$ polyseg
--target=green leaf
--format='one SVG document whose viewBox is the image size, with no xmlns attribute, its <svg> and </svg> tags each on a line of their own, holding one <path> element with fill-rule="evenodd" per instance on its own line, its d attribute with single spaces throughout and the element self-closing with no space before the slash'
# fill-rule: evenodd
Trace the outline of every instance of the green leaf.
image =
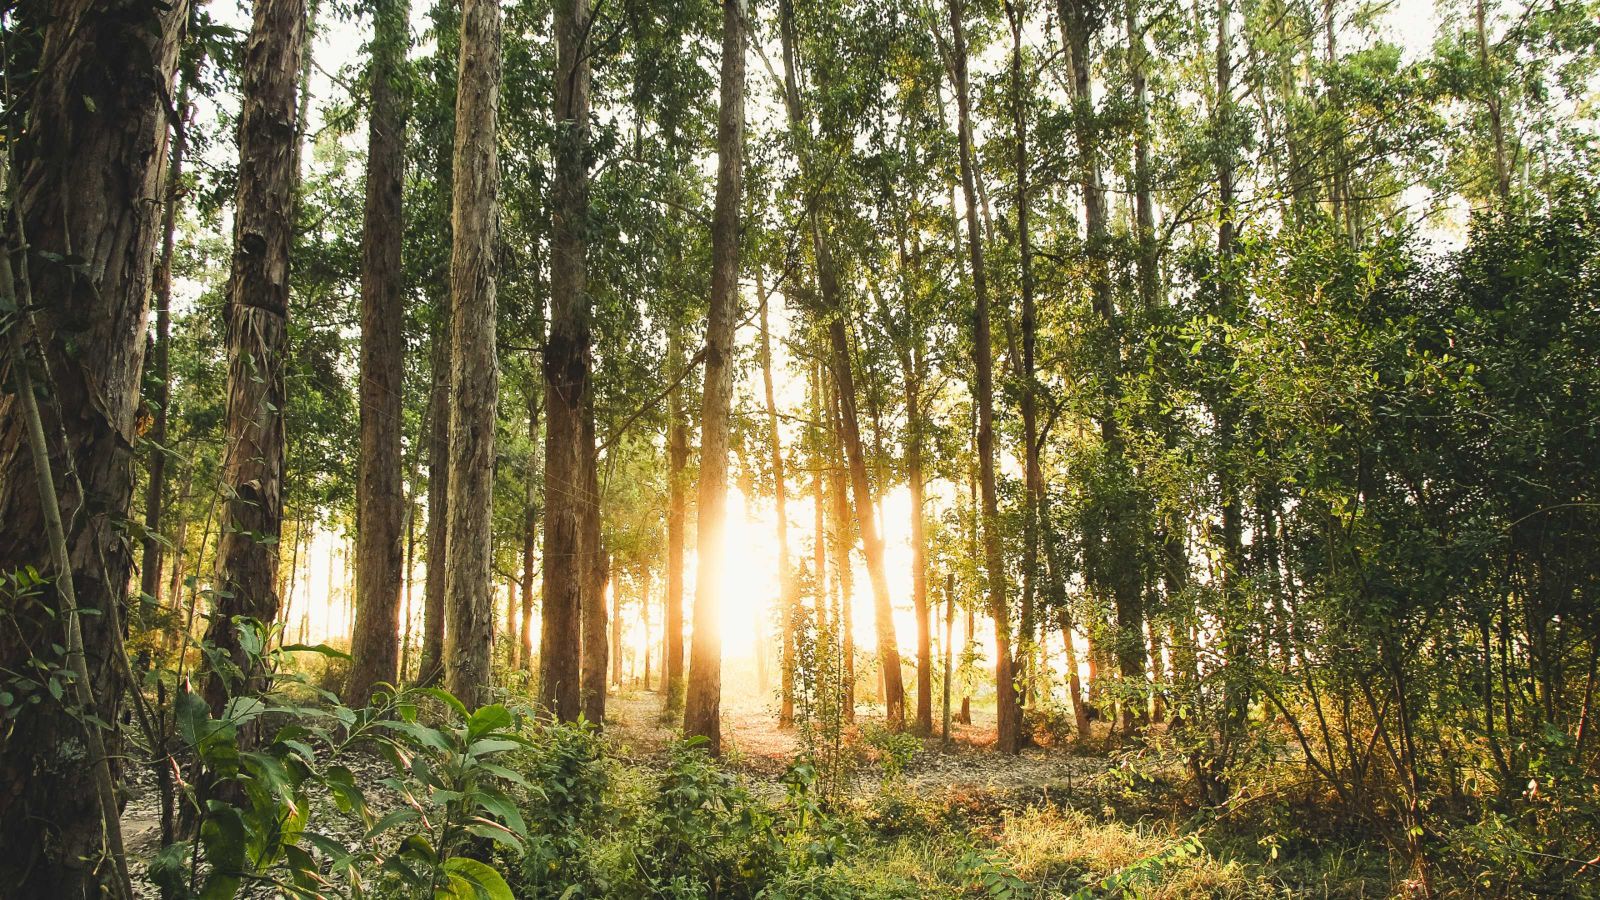
<svg viewBox="0 0 1600 900">
<path fill-rule="evenodd" d="M 442 868 L 450 879 L 446 887 L 436 892 L 434 900 L 516 900 L 508 884 L 500 873 L 485 863 L 465 857 L 455 857 L 444 861 Z"/>
<path fill-rule="evenodd" d="M 310 652 L 345 660 L 352 660 L 350 654 L 339 650 L 325 644 L 297 644 L 284 645 L 280 648 L 282 652 Z"/>
<path fill-rule="evenodd" d="M 419 693 L 435 698 L 457 712 L 462 718 L 466 718 L 469 714 L 464 704 L 448 692 L 438 688 L 418 688 Z"/>
<path fill-rule="evenodd" d="M 500 704 L 492 704 L 483 707 L 472 713 L 467 723 L 468 737 L 469 743 L 492 732 L 510 725 L 513 720 L 510 711 Z"/>
</svg>

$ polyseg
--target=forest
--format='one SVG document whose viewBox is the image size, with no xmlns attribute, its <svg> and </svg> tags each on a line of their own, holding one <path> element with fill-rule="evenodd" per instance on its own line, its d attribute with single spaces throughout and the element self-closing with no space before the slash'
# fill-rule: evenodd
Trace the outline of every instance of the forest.
<svg viewBox="0 0 1600 900">
<path fill-rule="evenodd" d="M 307 898 L 1600 898 L 1600 0 L 0 0 L 0 900 Z"/>
</svg>

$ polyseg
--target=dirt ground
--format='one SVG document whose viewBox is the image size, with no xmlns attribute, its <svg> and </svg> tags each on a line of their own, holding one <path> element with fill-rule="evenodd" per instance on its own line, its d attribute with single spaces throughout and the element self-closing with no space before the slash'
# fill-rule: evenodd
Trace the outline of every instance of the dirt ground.
<svg viewBox="0 0 1600 900">
<path fill-rule="evenodd" d="M 907 784 L 921 795 L 1013 796 L 1068 795 L 1075 793 L 1108 768 L 1105 758 L 1071 754 L 1060 748 L 1029 746 L 1016 758 L 1002 757 L 991 750 L 995 738 L 994 711 L 974 707 L 972 725 L 953 723 L 949 742 L 939 737 L 939 723 L 906 773 Z M 730 766 L 756 781 L 776 780 L 802 748 L 797 731 L 778 729 L 776 703 L 738 697 L 725 700 L 723 710 L 724 755 Z M 653 691 L 626 691 L 608 699 L 607 731 L 617 755 L 642 761 L 663 751 L 677 733 L 660 722 L 662 695 Z M 855 733 L 883 719 L 881 708 L 858 706 Z"/>
</svg>

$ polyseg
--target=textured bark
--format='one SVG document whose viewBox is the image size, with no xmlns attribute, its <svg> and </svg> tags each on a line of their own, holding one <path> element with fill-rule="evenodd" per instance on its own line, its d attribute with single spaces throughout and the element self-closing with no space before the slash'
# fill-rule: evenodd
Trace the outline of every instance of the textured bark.
<svg viewBox="0 0 1600 900">
<path fill-rule="evenodd" d="M 491 522 L 498 370 L 496 351 L 496 253 L 499 175 L 497 125 L 501 69 L 499 0 L 465 0 L 462 6 L 453 169 L 451 287 L 452 304 L 451 419 L 447 548 L 445 587 L 448 621 L 445 673 L 447 689 L 471 709 L 487 702 L 495 618 L 491 550 Z"/>
<path fill-rule="evenodd" d="M 182 171 L 187 137 L 186 118 L 189 110 L 186 84 L 181 88 L 177 108 L 179 118 L 172 128 L 172 138 L 163 209 L 161 246 L 154 287 L 156 326 L 148 368 L 153 420 L 146 437 L 150 450 L 145 498 L 144 523 L 146 535 L 142 543 L 140 569 L 140 591 L 157 605 L 161 605 L 164 543 L 160 540 L 170 451 L 167 446 L 170 397 L 170 306 L 177 211 L 180 203 Z"/>
<path fill-rule="evenodd" d="M 1012 657 L 1010 613 L 1003 553 L 998 530 L 998 507 L 993 426 L 993 383 L 989 301 L 977 207 L 974 152 L 967 73 L 967 53 L 961 2 L 950 0 L 949 16 L 952 32 L 951 63 L 953 87 L 957 98 L 961 176 L 968 224 L 968 250 L 975 301 L 974 332 L 975 398 L 977 406 L 977 437 L 981 487 L 983 548 L 988 579 L 989 605 L 996 632 L 997 748 L 1002 753 L 1018 753 L 1022 739 L 1019 704 Z"/>
<path fill-rule="evenodd" d="M 789 554 L 786 471 L 776 405 L 772 369 L 772 356 L 767 304 L 758 273 L 758 291 L 763 298 L 760 314 L 760 353 L 763 376 L 764 397 L 768 421 L 771 464 L 773 469 L 777 540 L 779 561 L 781 657 L 779 728 L 792 728 L 794 715 L 795 619 L 798 603 L 798 588 Z"/>
<path fill-rule="evenodd" d="M 663 672 L 665 683 L 664 719 L 675 719 L 682 707 L 684 690 L 683 587 L 686 532 L 686 472 L 689 453 L 687 428 L 680 387 L 675 383 L 668 395 L 668 486 L 666 584 L 665 589 Z M 668 364 L 671 372 L 681 372 L 684 364 L 681 339 L 676 324 L 669 326 L 668 345 Z"/>
<path fill-rule="evenodd" d="M 305 37 L 305 0 L 256 0 L 251 31 L 244 49 L 239 147 L 240 158 L 232 267 L 228 289 L 228 358 L 226 436 L 222 475 L 223 527 L 216 558 L 216 609 L 206 637 L 250 678 L 245 690 L 256 689 L 258 673 L 242 651 L 232 617 L 248 616 L 270 624 L 278 614 L 277 573 L 282 514 L 284 372 L 293 206 L 298 177 L 295 160 L 297 66 Z M 220 714 L 232 690 L 214 670 L 206 678 L 205 697 L 214 714 Z"/>
<path fill-rule="evenodd" d="M 706 736 L 710 753 L 720 754 L 721 636 L 720 632 L 730 420 L 733 380 L 733 343 L 739 303 L 740 228 L 745 92 L 745 39 L 739 0 L 724 0 L 721 83 L 717 132 L 718 166 L 712 235 L 712 277 L 706 336 L 705 377 L 701 416 L 701 456 L 697 532 L 697 575 L 689 677 L 685 708 L 684 734 Z"/>
<path fill-rule="evenodd" d="M 431 306 L 430 385 L 428 415 L 428 472 L 426 552 L 427 561 L 424 594 L 423 632 L 417 682 L 422 685 L 436 685 L 443 676 L 446 623 L 445 574 L 447 550 L 451 408 L 450 362 L 452 354 L 448 259 L 443 266 L 435 262 L 427 285 Z M 437 3 L 430 16 L 437 44 L 431 65 L 439 91 L 429 116 L 439 121 L 434 130 L 451 135 L 439 137 L 434 177 L 442 196 L 432 212 L 448 240 L 450 227 L 449 214 L 453 184 L 455 69 L 459 61 L 459 5 L 452 0 Z"/>
<path fill-rule="evenodd" d="M 586 288 L 586 239 L 588 200 L 585 155 L 588 147 L 590 67 L 584 39 L 588 32 L 588 0 L 559 0 L 554 6 L 557 47 L 554 114 L 557 129 L 552 197 L 550 332 L 543 361 L 546 389 L 546 501 L 539 699 L 546 709 L 562 721 L 575 721 L 580 713 L 581 619 L 583 595 L 590 568 L 581 557 L 588 458 L 584 440 L 590 382 L 590 311 Z"/>
<path fill-rule="evenodd" d="M 36 345 L 44 357 L 41 415 L 66 540 L 77 605 L 116 614 L 82 617 L 81 636 L 97 716 L 116 723 L 123 682 L 113 656 L 120 649 L 115 629 L 132 560 L 114 525 L 129 513 L 134 486 L 132 449 L 145 342 L 145 318 L 167 130 L 162 103 L 171 85 L 185 2 L 167 11 L 132 14 L 123 3 L 79 1 L 52 4 L 36 72 L 28 86 L 29 131 L 14 149 L 15 208 L 6 226 L 4 251 L 18 261 L 17 275 L 31 280 Z M 47 698 L 16 717 L 0 747 L 0 881 L 18 897 L 98 897 L 105 878 L 102 817 L 95 792 L 82 789 L 87 761 L 83 724 Z M 0 572 L 32 565 L 48 578 L 62 574 L 46 548 L 46 515 L 15 384 L 19 377 L 9 345 L 0 360 L 0 509 Z M 48 589 L 31 604 L 12 608 L 0 638 L 0 667 L 15 672 L 62 640 L 64 598 Z M 47 261 L 44 253 L 83 257 L 81 271 Z M 12 251 L 25 241 L 33 252 L 25 257 Z"/>
<path fill-rule="evenodd" d="M 445 584 L 449 499 L 450 412 L 450 389 L 451 327 L 447 310 L 439 310 L 432 337 L 428 448 L 429 464 L 427 504 L 428 514 L 426 541 L 427 564 L 424 591 L 423 631 L 418 679 L 420 685 L 433 685 L 442 677 L 446 622 Z"/>
<path fill-rule="evenodd" d="M 365 704 L 375 684 L 397 682 L 399 609 L 405 512 L 401 448 L 404 353 L 401 243 L 404 231 L 402 208 L 406 110 L 396 85 L 409 37 L 408 0 L 379 0 L 374 6 L 374 34 L 369 72 L 370 90 L 368 153 L 361 269 L 360 454 L 358 464 L 357 609 L 351 652 L 353 659 L 343 696 L 350 705 Z"/>
</svg>

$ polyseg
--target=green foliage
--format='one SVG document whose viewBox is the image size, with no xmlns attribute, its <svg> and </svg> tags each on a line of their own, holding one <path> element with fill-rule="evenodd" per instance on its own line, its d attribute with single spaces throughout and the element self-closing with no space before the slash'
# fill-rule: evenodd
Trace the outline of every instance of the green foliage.
<svg viewBox="0 0 1600 900">
<path fill-rule="evenodd" d="M 324 691 L 321 706 L 295 703 L 284 688 L 297 677 L 280 674 L 285 656 L 298 651 L 340 656 L 328 647 L 292 645 L 266 651 L 272 632 L 250 619 L 236 620 L 246 654 L 270 673 L 266 691 L 232 696 L 216 716 L 203 698 L 186 690 L 175 699 L 177 731 L 182 747 L 195 758 L 195 774 L 185 799 L 197 823 L 196 840 L 166 846 L 149 868 L 149 877 L 169 896 L 219 900 L 237 895 L 246 885 L 265 882 L 287 896 L 312 898 L 340 888 L 356 896 L 384 896 L 393 891 L 439 897 L 510 897 L 509 889 L 500 873 L 471 857 L 491 842 L 520 852 L 529 832 L 509 789 L 527 781 L 499 762 L 508 752 L 527 745 L 510 711 L 496 704 L 468 712 L 453 696 L 432 687 L 381 695 L 373 707 L 352 710 Z M 376 751 L 391 773 L 372 782 L 358 773 Z M 435 711 L 427 719 L 419 713 L 424 704 Z"/>
</svg>

